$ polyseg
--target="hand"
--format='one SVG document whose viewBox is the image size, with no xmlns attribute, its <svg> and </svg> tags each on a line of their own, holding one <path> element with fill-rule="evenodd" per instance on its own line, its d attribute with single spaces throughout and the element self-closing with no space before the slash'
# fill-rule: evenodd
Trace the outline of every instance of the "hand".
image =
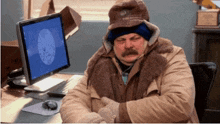
<svg viewBox="0 0 220 124">
<path fill-rule="evenodd" d="M 105 108 L 101 108 L 98 112 L 99 115 L 103 118 L 106 123 L 114 123 L 115 121 L 116 116 L 115 116 L 109 108 L 103 107 Z"/>
<path fill-rule="evenodd" d="M 77 122 L 78 123 L 106 123 L 102 117 L 98 114 L 94 112 L 90 113 L 88 113 L 83 115 Z"/>
<path fill-rule="evenodd" d="M 119 122 L 119 103 L 114 101 L 115 100 L 112 100 L 106 97 L 102 97 L 101 100 L 106 106 L 100 109 L 98 113 L 102 116 L 107 123 L 112 123 L 117 122 L 115 123 Z"/>
</svg>

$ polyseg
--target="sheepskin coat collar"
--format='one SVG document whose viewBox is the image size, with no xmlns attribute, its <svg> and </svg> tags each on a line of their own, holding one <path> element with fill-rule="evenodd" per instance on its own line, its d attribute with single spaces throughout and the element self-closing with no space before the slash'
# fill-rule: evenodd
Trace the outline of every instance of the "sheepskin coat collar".
<svg viewBox="0 0 220 124">
<path fill-rule="evenodd" d="M 122 80 L 117 67 L 116 63 L 113 62 L 114 55 L 113 51 L 108 54 L 106 54 L 105 50 L 102 46 L 90 60 L 88 66 L 87 70 L 88 76 L 88 85 L 92 85 L 93 86 L 100 97 L 106 96 L 119 102 L 123 102 L 125 101 L 121 101 L 117 95 L 117 90 L 119 90 L 116 83 L 120 83 Z M 163 38 L 158 38 L 157 45 L 151 51 L 144 55 L 144 56 L 141 61 L 140 60 L 138 65 L 139 65 L 138 69 L 136 69 L 137 71 L 130 72 L 134 75 L 138 74 L 138 79 L 132 81 L 131 83 L 136 83 L 136 88 L 131 100 L 134 99 L 139 99 L 143 97 L 143 94 L 147 89 L 150 83 L 155 79 L 162 73 L 165 68 L 167 63 L 166 58 L 165 58 L 159 54 L 167 53 L 171 52 L 173 48 L 172 42 L 168 40 Z"/>
</svg>

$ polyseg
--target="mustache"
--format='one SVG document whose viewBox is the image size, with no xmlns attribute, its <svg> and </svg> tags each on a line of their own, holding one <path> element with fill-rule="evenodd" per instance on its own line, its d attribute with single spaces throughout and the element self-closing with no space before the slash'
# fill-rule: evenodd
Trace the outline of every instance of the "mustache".
<svg viewBox="0 0 220 124">
<path fill-rule="evenodd" d="M 122 57 L 124 57 L 130 55 L 138 55 L 138 52 L 136 50 L 132 49 L 127 49 L 126 51 L 122 53 Z"/>
</svg>

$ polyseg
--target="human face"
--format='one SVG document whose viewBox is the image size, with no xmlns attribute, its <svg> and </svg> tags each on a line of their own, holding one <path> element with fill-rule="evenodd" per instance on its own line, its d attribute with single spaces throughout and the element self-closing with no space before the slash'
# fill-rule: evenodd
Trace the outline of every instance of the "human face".
<svg viewBox="0 0 220 124">
<path fill-rule="evenodd" d="M 125 64 L 126 63 L 131 63 L 133 62 L 140 57 L 143 53 L 146 47 L 147 43 L 147 41 L 141 36 L 135 33 L 131 33 L 129 34 L 123 35 L 119 37 L 114 40 L 114 51 L 117 57 L 121 62 Z"/>
</svg>

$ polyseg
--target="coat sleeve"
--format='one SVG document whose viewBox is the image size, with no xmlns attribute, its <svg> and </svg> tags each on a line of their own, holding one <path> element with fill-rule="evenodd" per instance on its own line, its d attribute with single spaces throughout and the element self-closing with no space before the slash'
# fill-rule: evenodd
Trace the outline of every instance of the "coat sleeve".
<svg viewBox="0 0 220 124">
<path fill-rule="evenodd" d="M 98 123 L 103 121 L 102 117 L 98 114 L 94 112 L 91 112 L 91 98 L 90 91 L 87 87 L 87 75 L 84 75 L 80 81 L 74 88 L 75 89 L 70 90 L 67 95 L 63 98 L 61 107 L 60 112 L 63 123 L 77 123 L 75 122 L 82 123 Z"/>
<path fill-rule="evenodd" d="M 96 62 L 100 57 L 101 55 L 105 53 L 105 51 L 104 47 L 100 47 L 98 51 L 90 58 L 87 64 L 87 68 L 85 71 L 84 75 L 80 81 L 74 88 L 75 89 L 70 90 L 67 95 L 63 98 L 60 112 L 62 120 L 65 123 L 72 123 L 76 122 L 81 123 L 99 123 L 104 121 L 104 120 L 98 113 L 94 112 L 91 111 L 91 89 L 93 89 L 89 86 L 87 87 L 88 72 L 89 74 L 92 66 L 93 67 Z"/>
<path fill-rule="evenodd" d="M 186 59 L 184 52 L 181 48 L 177 47 L 175 47 L 174 51 L 166 56 L 167 60 L 168 60 L 168 64 L 165 71 L 161 76 L 160 93 L 157 95 L 150 95 L 149 97 L 145 97 L 142 99 L 134 101 L 130 101 L 126 103 L 127 111 L 130 118 L 133 123 L 157 123 L 164 122 L 162 123 L 171 122 L 184 122 L 188 120 L 189 120 L 194 108 L 195 89 L 194 82 L 191 70 Z"/>
</svg>

